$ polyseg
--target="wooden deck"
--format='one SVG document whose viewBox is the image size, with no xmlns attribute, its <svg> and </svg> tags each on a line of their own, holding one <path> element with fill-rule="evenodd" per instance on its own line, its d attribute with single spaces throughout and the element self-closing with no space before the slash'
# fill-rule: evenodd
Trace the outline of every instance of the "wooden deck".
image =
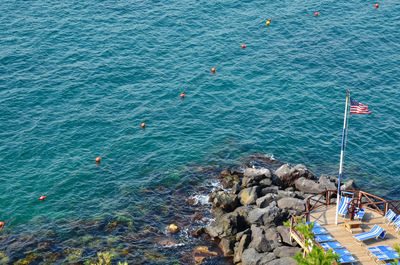
<svg viewBox="0 0 400 265">
<path fill-rule="evenodd" d="M 338 225 L 335 225 L 335 213 L 336 205 L 329 205 L 313 210 L 310 214 L 310 221 L 316 221 L 330 233 L 335 239 L 352 253 L 354 258 L 355 258 L 360 262 L 357 264 L 370 265 L 376 264 L 367 254 L 367 247 L 383 245 L 393 246 L 396 242 L 400 244 L 400 237 L 398 233 L 396 234 L 392 228 L 385 224 L 382 216 L 370 210 L 366 210 L 361 229 L 354 229 L 353 234 L 361 233 L 372 228 L 374 224 L 377 224 L 384 228 L 387 232 L 385 240 L 375 240 L 373 239 L 366 241 L 364 245 L 362 246 L 355 240 L 350 232 L 346 230 L 344 224 L 350 220 L 339 216 L 338 221 Z"/>
</svg>

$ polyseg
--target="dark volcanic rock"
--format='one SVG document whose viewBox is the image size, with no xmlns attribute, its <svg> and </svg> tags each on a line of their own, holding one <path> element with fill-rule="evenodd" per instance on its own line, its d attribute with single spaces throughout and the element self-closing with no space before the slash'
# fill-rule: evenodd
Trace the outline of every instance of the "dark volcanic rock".
<svg viewBox="0 0 400 265">
<path fill-rule="evenodd" d="M 259 253 L 253 248 L 249 248 L 243 251 L 242 260 L 242 265 L 259 265 L 266 264 L 276 258 L 274 254 L 272 253 Z"/>
<path fill-rule="evenodd" d="M 256 202 L 257 207 L 262 208 L 264 208 L 268 206 L 271 202 L 275 201 L 275 200 L 277 196 L 275 194 L 271 193 L 268 194 L 262 197 L 257 199 Z"/>
<path fill-rule="evenodd" d="M 295 181 L 295 185 L 297 189 L 298 190 L 304 193 L 317 194 L 322 193 L 326 189 L 321 185 L 312 180 L 301 177 Z"/>
<path fill-rule="evenodd" d="M 265 232 L 262 228 L 255 225 L 252 225 L 251 228 L 251 239 L 252 239 L 249 246 L 250 248 L 254 248 L 256 251 L 261 253 L 268 252 L 272 250 L 272 248 L 265 236 Z"/>
<path fill-rule="evenodd" d="M 243 205 L 254 204 L 255 204 L 257 198 L 260 191 L 260 187 L 256 186 L 254 187 L 246 188 L 240 191 L 238 196 L 241 204 Z"/>
<path fill-rule="evenodd" d="M 214 207 L 218 207 L 223 209 L 224 211 L 229 212 L 234 210 L 239 204 L 238 196 L 235 194 L 228 193 L 224 191 L 214 191 L 216 192 L 212 192 L 209 196 L 209 201 L 212 201 Z"/>
<path fill-rule="evenodd" d="M 222 252 L 225 257 L 233 256 L 234 252 L 233 253 L 234 243 L 234 237 L 225 237 L 220 240 L 219 245 L 218 245 Z"/>
<path fill-rule="evenodd" d="M 319 179 L 318 180 L 318 184 L 319 182 L 320 186 L 326 190 L 336 190 L 337 188 L 334 182 L 331 182 L 330 178 L 326 175 L 321 175 Z"/>
<path fill-rule="evenodd" d="M 284 164 L 279 168 L 275 171 L 275 174 L 279 179 L 283 187 L 293 186 L 296 180 L 302 177 L 309 179 L 313 179 L 313 176 L 304 165 L 299 164 L 293 167 L 292 166 L 288 164 Z"/>
<path fill-rule="evenodd" d="M 305 211 L 305 203 L 304 201 L 299 199 L 286 197 L 287 198 L 283 198 L 278 201 L 278 207 L 283 210 L 292 210 L 298 212 L 299 214 Z"/>
<path fill-rule="evenodd" d="M 244 174 L 244 176 L 242 180 L 242 187 L 249 187 L 253 186 L 258 185 L 260 181 L 266 179 L 270 179 L 271 177 L 271 173 L 269 169 L 263 168 L 259 169 L 251 168 L 246 168 Z"/>
<path fill-rule="evenodd" d="M 233 212 L 231 213 L 227 213 L 216 219 L 211 225 L 206 228 L 206 232 L 213 238 L 218 237 L 220 238 L 224 237 L 228 237 L 236 235 L 238 232 L 243 231 L 246 227 L 247 226 L 240 217 L 238 213 L 237 212 Z"/>
<path fill-rule="evenodd" d="M 290 257 L 283 257 L 285 258 L 276 259 L 266 263 L 262 263 L 265 265 L 295 265 L 298 263 Z"/>
<path fill-rule="evenodd" d="M 293 257 L 297 252 L 301 251 L 301 248 L 297 247 L 293 248 L 295 247 L 283 246 L 281 246 L 274 249 L 273 253 L 274 253 L 276 257 L 280 258 L 287 257 Z"/>
<path fill-rule="evenodd" d="M 248 219 L 250 224 L 265 225 L 269 226 L 272 222 L 273 224 L 275 220 L 279 215 L 280 211 L 278 207 L 274 206 L 269 206 L 265 208 L 256 208 L 252 210 L 249 212 Z"/>
<path fill-rule="evenodd" d="M 277 232 L 280 234 L 282 241 L 283 242 L 289 245 L 293 246 L 297 246 L 297 242 L 294 240 L 293 239 L 291 243 L 290 240 L 290 232 L 288 227 L 284 226 L 278 226 L 277 228 Z"/>
</svg>

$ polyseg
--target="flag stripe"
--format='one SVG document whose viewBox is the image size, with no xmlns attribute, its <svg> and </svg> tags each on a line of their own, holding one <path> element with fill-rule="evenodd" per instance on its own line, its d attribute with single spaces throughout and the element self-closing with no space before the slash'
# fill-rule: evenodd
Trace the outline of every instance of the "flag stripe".
<svg viewBox="0 0 400 265">
<path fill-rule="evenodd" d="M 371 113 L 368 108 L 368 105 L 366 105 L 362 104 L 351 98 L 350 101 L 351 102 L 350 111 L 351 114 L 371 114 Z"/>
</svg>

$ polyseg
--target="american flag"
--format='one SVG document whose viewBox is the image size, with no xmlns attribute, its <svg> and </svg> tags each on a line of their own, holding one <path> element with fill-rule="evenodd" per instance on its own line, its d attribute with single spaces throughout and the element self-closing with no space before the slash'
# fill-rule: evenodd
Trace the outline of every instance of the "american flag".
<svg viewBox="0 0 400 265">
<path fill-rule="evenodd" d="M 364 105 L 355 100 L 351 98 L 350 99 L 350 113 L 355 114 L 371 114 L 371 113 L 368 108 L 368 105 Z"/>
</svg>

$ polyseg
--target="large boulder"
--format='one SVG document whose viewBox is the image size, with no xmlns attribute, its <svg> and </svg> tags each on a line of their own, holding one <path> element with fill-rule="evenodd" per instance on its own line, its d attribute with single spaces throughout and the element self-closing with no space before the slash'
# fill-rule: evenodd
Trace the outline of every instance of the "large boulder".
<svg viewBox="0 0 400 265">
<path fill-rule="evenodd" d="M 247 234 L 243 234 L 239 241 L 236 245 L 234 249 L 234 260 L 233 258 L 234 263 L 237 263 L 241 261 L 243 252 L 248 246 L 251 241 L 251 236 Z"/>
<path fill-rule="evenodd" d="M 265 227 L 263 228 L 265 232 L 265 237 L 267 240 L 269 245 L 274 249 L 280 246 L 282 246 L 282 241 L 280 236 L 278 232 L 277 231 L 276 227 L 272 227 L 274 226 L 267 228 Z"/>
<path fill-rule="evenodd" d="M 285 258 L 276 259 L 266 263 L 263 263 L 263 265 L 296 265 L 297 263 L 293 258 L 289 257 L 283 257 Z"/>
<path fill-rule="evenodd" d="M 276 257 L 281 258 L 288 257 L 292 257 L 302 249 L 298 247 L 281 246 L 276 248 L 275 248 L 273 252 L 274 253 Z"/>
<path fill-rule="evenodd" d="M 286 245 L 296 246 L 297 244 L 298 243 L 294 240 L 293 239 L 291 243 L 290 236 L 290 231 L 289 227 L 283 226 L 278 226 L 277 229 L 277 231 L 280 235 L 283 243 L 288 244 Z"/>
<path fill-rule="evenodd" d="M 261 265 L 266 264 L 270 261 L 276 258 L 274 254 L 272 253 L 259 253 L 253 248 L 249 248 L 245 250 L 244 249 L 242 256 L 242 265 Z"/>
<path fill-rule="evenodd" d="M 323 174 L 323 176 L 322 174 L 318 180 L 318 182 L 323 189 L 328 190 L 335 190 L 337 189 L 335 183 L 331 181 L 329 177 L 327 175 Z"/>
<path fill-rule="evenodd" d="M 299 164 L 293 167 L 289 164 L 285 164 L 278 168 L 275 172 L 275 174 L 278 178 L 282 187 L 283 186 L 284 187 L 293 186 L 296 180 L 302 177 L 309 179 L 313 179 L 313 176 L 304 165 Z"/>
<path fill-rule="evenodd" d="M 206 232 L 213 238 L 220 237 L 218 238 L 234 236 L 239 232 L 245 229 L 246 224 L 242 221 L 238 214 L 239 213 L 232 212 L 231 213 L 227 213 L 216 219 L 211 225 L 206 228 Z"/>
<path fill-rule="evenodd" d="M 279 208 L 283 210 L 292 210 L 298 212 L 296 213 L 301 213 L 305 211 L 305 202 L 302 200 L 295 198 L 286 197 L 284 198 L 279 199 L 277 203 Z"/>
<path fill-rule="evenodd" d="M 342 186 L 341 185 L 341 190 L 356 190 L 357 188 L 357 186 L 355 184 L 353 180 L 349 180 L 345 182 L 344 182 Z"/>
<path fill-rule="evenodd" d="M 262 195 L 266 195 L 270 193 L 274 193 L 277 194 L 279 189 L 279 187 L 277 186 L 269 186 L 271 187 L 266 187 L 262 189 L 261 193 Z"/>
<path fill-rule="evenodd" d="M 256 202 L 257 207 L 262 208 L 264 208 L 268 206 L 271 202 L 275 201 L 275 200 L 277 196 L 275 194 L 271 193 L 270 193 L 266 195 L 257 199 Z"/>
<path fill-rule="evenodd" d="M 280 211 L 278 207 L 274 206 L 269 206 L 265 208 L 256 208 L 250 211 L 248 215 L 248 220 L 250 224 L 264 225 L 269 226 L 270 224 L 275 222 L 278 218 L 280 214 Z"/>
<path fill-rule="evenodd" d="M 321 193 L 326 190 L 324 188 L 324 187 L 312 180 L 301 177 L 295 181 L 295 185 L 298 190 L 304 193 L 317 194 Z"/>
<path fill-rule="evenodd" d="M 235 241 L 235 237 L 224 237 L 220 240 L 219 245 L 218 245 L 222 252 L 225 257 L 228 257 L 233 256 L 234 252 L 233 251 Z"/>
<path fill-rule="evenodd" d="M 296 195 L 296 193 L 292 191 L 282 190 L 278 190 L 277 193 L 279 198 L 283 198 L 288 197 L 294 198 Z"/>
<path fill-rule="evenodd" d="M 257 198 L 260 191 L 260 187 L 256 186 L 253 187 L 247 188 L 246 188 L 240 191 L 238 195 L 240 202 L 242 205 L 255 204 Z"/>
<path fill-rule="evenodd" d="M 240 220 L 242 220 L 248 224 L 250 224 L 249 217 L 249 213 L 256 208 L 254 205 L 243 205 L 245 206 L 241 206 L 237 208 L 233 211 L 237 213 Z"/>
<path fill-rule="evenodd" d="M 252 239 L 250 243 L 249 248 L 254 248 L 257 252 L 261 253 L 268 252 L 272 250 L 272 248 L 265 236 L 265 232 L 262 228 L 255 225 L 252 225 L 251 228 L 251 233 L 252 231 L 251 238 Z"/>
<path fill-rule="evenodd" d="M 259 169 L 253 168 L 246 168 L 244 172 L 244 176 L 242 180 L 242 186 L 245 187 L 249 187 L 257 185 L 262 180 L 266 178 L 270 179 L 271 177 L 271 173 L 269 169 L 263 168 Z"/>
<path fill-rule="evenodd" d="M 229 212 L 234 210 L 239 204 L 238 196 L 235 194 L 228 193 L 224 191 L 216 191 L 209 194 L 209 201 L 212 201 L 214 207 L 218 207 L 223 209 L 224 211 Z"/>
</svg>

